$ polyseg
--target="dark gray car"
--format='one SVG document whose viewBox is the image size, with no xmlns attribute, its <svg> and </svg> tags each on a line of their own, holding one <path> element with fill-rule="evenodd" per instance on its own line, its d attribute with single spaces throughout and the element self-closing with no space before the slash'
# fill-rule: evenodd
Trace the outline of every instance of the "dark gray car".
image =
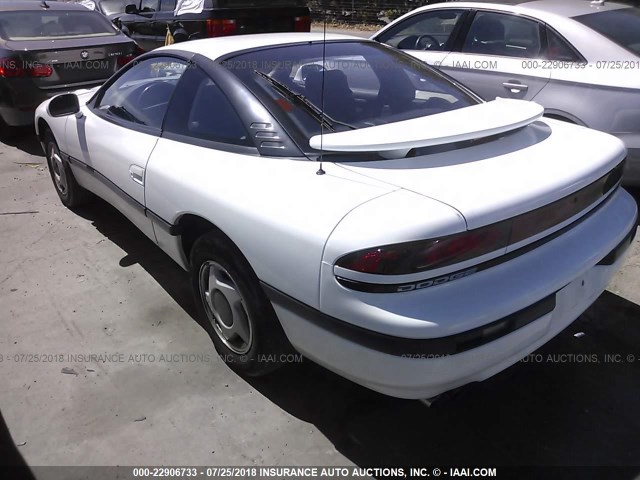
<svg viewBox="0 0 640 480">
<path fill-rule="evenodd" d="M 258 33 L 281 32 L 309 32 L 311 23 L 310 12 L 305 0 L 204 0 L 202 12 L 175 15 L 177 0 L 65 0 L 83 4 L 88 8 L 100 11 L 124 32 L 136 41 L 143 50 L 148 51 L 164 45 L 168 27 L 176 42 L 203 38 Z"/>
<path fill-rule="evenodd" d="M 117 29 L 101 14 L 79 5 L 53 1 L 31 0 L 0 0 L 0 129 L 6 132 L 10 127 L 33 124 L 33 112 L 42 101 L 60 93 L 83 88 L 89 88 L 101 84 L 137 53 L 136 43 Z"/>
</svg>

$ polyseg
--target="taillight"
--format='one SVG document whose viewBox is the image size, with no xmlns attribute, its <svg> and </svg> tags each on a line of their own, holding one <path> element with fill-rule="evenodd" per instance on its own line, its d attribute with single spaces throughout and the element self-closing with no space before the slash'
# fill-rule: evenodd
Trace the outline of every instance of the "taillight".
<svg viewBox="0 0 640 480">
<path fill-rule="evenodd" d="M 462 262 L 505 248 L 509 242 L 510 222 L 502 222 L 488 226 L 441 238 L 409 242 L 384 246 L 361 250 L 345 255 L 338 260 L 336 265 L 346 269 L 366 273 L 384 275 L 399 275 L 415 273 L 447 266 Z"/>
<path fill-rule="evenodd" d="M 48 77 L 53 74 L 53 70 L 52 66 L 39 64 L 40 65 L 35 65 L 31 67 L 28 71 L 28 76 L 37 77 Z"/>
<path fill-rule="evenodd" d="M 142 54 L 145 53 L 140 47 L 136 45 L 136 47 L 133 53 L 126 55 L 118 57 L 117 58 L 117 62 L 118 68 L 120 68 L 124 66 L 137 57 Z"/>
<path fill-rule="evenodd" d="M 119 68 L 123 67 L 135 58 L 135 55 L 129 54 L 131 55 L 126 55 L 118 57 L 117 60 L 117 64 Z"/>
<path fill-rule="evenodd" d="M 297 32 L 309 32 L 310 30 L 311 24 L 311 20 L 310 16 L 298 16 L 300 17 L 295 17 L 294 22 L 294 31 Z"/>
<path fill-rule="evenodd" d="M 383 275 L 401 275 L 436 269 L 463 262 L 511 246 L 520 245 L 514 248 L 528 248 L 552 238 L 582 219 L 575 217 L 593 206 L 592 211 L 597 208 L 595 205 L 619 186 L 623 174 L 625 160 L 610 171 L 591 184 L 561 199 L 510 219 L 472 230 L 440 238 L 416 241 L 371 248 L 350 253 L 338 259 L 336 266 L 359 272 Z M 524 246 L 518 244 L 552 229 L 556 230 Z M 387 290 L 378 286 L 376 291 L 407 291 L 402 284 L 395 290 Z M 584 213 L 580 218 L 587 218 Z"/>
<path fill-rule="evenodd" d="M 43 64 L 31 62 L 24 62 L 18 59 L 6 58 L 2 58 L 0 61 L 0 77 L 8 78 L 25 77 L 50 77 L 53 73 L 53 69 L 51 66 Z"/>
<path fill-rule="evenodd" d="M 237 29 L 236 20 L 232 19 L 207 19 L 206 24 L 207 33 L 208 37 L 213 37 L 226 36 L 235 34 Z"/>
</svg>

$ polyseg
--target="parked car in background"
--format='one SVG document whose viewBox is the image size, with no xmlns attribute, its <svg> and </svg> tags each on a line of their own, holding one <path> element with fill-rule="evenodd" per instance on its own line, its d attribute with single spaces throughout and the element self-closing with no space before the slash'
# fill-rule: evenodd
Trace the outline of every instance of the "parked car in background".
<svg viewBox="0 0 640 480">
<path fill-rule="evenodd" d="M 407 398 L 425 398 L 495 374 L 529 354 L 567 327 L 599 296 L 623 261 L 636 230 L 637 202 L 619 186 L 626 152 L 622 141 L 610 135 L 541 116 L 544 108 L 532 102 L 508 99 L 485 102 L 438 71 L 391 47 L 353 37 L 316 33 L 282 33 L 200 40 L 159 48 L 130 63 L 100 88 L 62 95 L 42 104 L 37 111 L 37 132 L 46 153 L 53 183 L 63 204 L 74 208 L 95 193 L 114 205 L 190 274 L 198 311 L 222 359 L 243 375 L 261 375 L 286 362 L 290 347 L 341 375 L 382 393 Z"/>
<path fill-rule="evenodd" d="M 257 2 L 253 0 L 204 0 L 204 10 L 200 13 L 175 15 L 176 0 L 87 0 L 96 2 L 97 8 L 139 44 L 141 48 L 147 51 L 164 45 L 168 26 L 177 41 L 202 38 L 256 33 L 279 32 L 309 32 L 311 23 L 309 9 L 304 0 L 277 0 L 273 2 Z"/>
<path fill-rule="evenodd" d="M 0 127 L 5 131 L 11 127 L 32 124 L 35 108 L 43 101 L 60 93 L 81 88 L 89 88 L 101 84 L 136 54 L 136 45 L 134 41 L 119 31 L 100 13 L 89 10 L 83 6 L 53 1 L 19 0 L 1 0 L 0 5 Z"/>
<path fill-rule="evenodd" d="M 417 9 L 391 23 L 372 37 L 376 40 L 406 51 L 449 74 L 488 100 L 500 97 L 534 100 L 545 107 L 548 116 L 611 133 L 624 141 L 629 152 L 625 183 L 640 185 L 640 9 L 612 2 L 576 0 L 550 0 L 528 1 L 517 0 L 497 3 L 473 2 L 453 2 L 436 4 Z"/>
<path fill-rule="evenodd" d="M 69 3 L 76 3 L 82 5 L 91 10 L 99 11 L 109 18 L 114 15 L 118 15 L 124 13 L 127 4 L 132 3 L 131 0 L 57 0 Z"/>
</svg>

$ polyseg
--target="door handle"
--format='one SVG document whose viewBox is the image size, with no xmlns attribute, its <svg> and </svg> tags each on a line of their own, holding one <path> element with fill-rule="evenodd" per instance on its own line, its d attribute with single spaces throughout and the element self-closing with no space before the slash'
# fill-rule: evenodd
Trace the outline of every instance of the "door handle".
<svg viewBox="0 0 640 480">
<path fill-rule="evenodd" d="M 508 89 L 513 93 L 519 93 L 523 91 L 527 91 L 528 90 L 528 86 L 521 83 L 512 81 L 508 81 L 503 83 L 503 86 Z"/>
<path fill-rule="evenodd" d="M 136 165 L 131 165 L 129 169 L 130 177 L 134 182 L 140 184 L 140 185 L 144 185 L 144 168 L 141 167 Z"/>
</svg>

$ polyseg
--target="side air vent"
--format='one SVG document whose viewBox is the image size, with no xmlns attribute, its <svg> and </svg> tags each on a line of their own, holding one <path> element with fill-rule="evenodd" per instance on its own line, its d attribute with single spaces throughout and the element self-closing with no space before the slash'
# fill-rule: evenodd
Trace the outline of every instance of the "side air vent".
<svg viewBox="0 0 640 480">
<path fill-rule="evenodd" d="M 285 149 L 283 142 L 279 141 L 281 138 L 278 132 L 273 130 L 273 125 L 269 123 L 261 123 L 255 122 L 250 125 L 250 129 L 254 130 L 254 137 L 260 145 L 261 148 L 272 149 Z"/>
</svg>

